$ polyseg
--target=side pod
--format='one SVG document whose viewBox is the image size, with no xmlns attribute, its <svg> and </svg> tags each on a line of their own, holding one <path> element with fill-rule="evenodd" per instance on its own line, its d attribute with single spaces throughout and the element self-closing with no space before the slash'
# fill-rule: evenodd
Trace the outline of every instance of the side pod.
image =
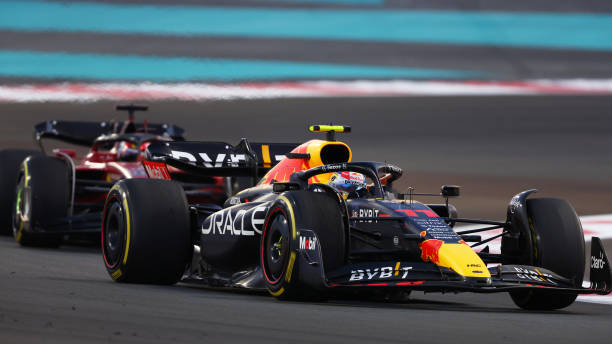
<svg viewBox="0 0 612 344">
<path fill-rule="evenodd" d="M 590 272 L 591 288 L 604 290 L 608 292 L 612 290 L 612 277 L 608 259 L 602 245 L 600 238 L 596 237 L 592 237 L 590 263 Z"/>
</svg>

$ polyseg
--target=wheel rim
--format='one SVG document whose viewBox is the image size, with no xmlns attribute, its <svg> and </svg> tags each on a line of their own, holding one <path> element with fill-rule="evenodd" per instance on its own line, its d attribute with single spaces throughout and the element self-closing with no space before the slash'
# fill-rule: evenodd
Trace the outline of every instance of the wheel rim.
<svg viewBox="0 0 612 344">
<path fill-rule="evenodd" d="M 125 228 L 124 229 L 125 221 L 123 209 L 118 200 L 113 199 L 107 209 L 103 225 L 103 254 L 106 265 L 110 268 L 116 267 L 119 263 L 123 249 Z"/>
<path fill-rule="evenodd" d="M 263 251 L 266 274 L 271 283 L 276 283 L 282 278 L 287 264 L 289 253 L 289 236 L 290 230 L 288 222 L 284 214 L 279 210 L 270 221 L 266 230 L 266 234 Z"/>
</svg>

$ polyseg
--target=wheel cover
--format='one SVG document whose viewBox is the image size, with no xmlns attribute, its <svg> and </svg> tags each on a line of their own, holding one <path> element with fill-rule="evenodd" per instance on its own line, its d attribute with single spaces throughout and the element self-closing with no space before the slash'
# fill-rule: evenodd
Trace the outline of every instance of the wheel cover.
<svg viewBox="0 0 612 344">
<path fill-rule="evenodd" d="M 285 215 L 282 211 L 277 211 L 272 213 L 273 217 L 270 221 L 266 230 L 263 251 L 264 259 L 263 259 L 266 276 L 271 283 L 276 283 L 282 278 L 287 265 L 289 254 L 289 249 L 290 231 L 289 224 Z"/>
<path fill-rule="evenodd" d="M 114 198 L 108 206 L 103 223 L 103 231 L 102 235 L 103 245 L 103 254 L 106 265 L 110 268 L 114 268 L 119 264 L 124 247 L 125 237 L 125 218 L 123 209 L 120 202 Z"/>
</svg>

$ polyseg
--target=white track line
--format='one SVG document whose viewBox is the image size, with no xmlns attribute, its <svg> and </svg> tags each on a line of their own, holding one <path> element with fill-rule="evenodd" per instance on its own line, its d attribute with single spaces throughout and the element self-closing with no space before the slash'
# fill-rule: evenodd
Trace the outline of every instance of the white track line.
<svg viewBox="0 0 612 344">
<path fill-rule="evenodd" d="M 0 102 L 90 102 L 104 100 L 188 100 L 196 101 L 242 99 L 264 99 L 310 97 L 370 97 L 425 96 L 476 96 L 499 95 L 539 95 L 562 94 L 601 94 L 612 95 L 612 79 L 573 79 L 569 80 L 532 80 L 511 82 L 495 81 L 418 81 L 398 80 L 376 81 L 313 81 L 221 84 L 199 83 L 158 84 L 150 83 L 67 83 L 12 85 L 0 85 Z"/>
</svg>

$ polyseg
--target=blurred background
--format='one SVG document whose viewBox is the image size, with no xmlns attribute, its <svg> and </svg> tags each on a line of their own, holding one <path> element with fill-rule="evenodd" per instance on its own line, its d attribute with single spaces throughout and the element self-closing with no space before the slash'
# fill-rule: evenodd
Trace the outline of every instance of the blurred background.
<svg viewBox="0 0 612 344">
<path fill-rule="evenodd" d="M 255 140 L 300 142 L 314 136 L 305 130 L 308 124 L 331 123 L 353 125 L 353 133 L 339 137 L 351 145 L 355 160 L 384 160 L 401 166 L 406 173 L 398 185 L 401 192 L 411 185 L 419 192 L 436 192 L 442 184 L 461 184 L 463 196 L 455 202 L 461 216 L 504 218 L 506 204 L 515 193 L 528 188 L 539 188 L 541 194 L 570 200 L 580 215 L 612 213 L 612 1 L 497 1 L 301 0 L 227 0 L 223 1 L 171 0 L 99 1 L 0 1 L 0 140 L 0 148 L 34 147 L 31 133 L 34 124 L 47 119 L 93 120 L 124 119 L 113 110 L 116 103 L 134 102 L 151 105 L 141 119 L 172 122 L 185 128 L 188 140 L 222 140 L 233 144 L 243 137 Z"/>
</svg>

